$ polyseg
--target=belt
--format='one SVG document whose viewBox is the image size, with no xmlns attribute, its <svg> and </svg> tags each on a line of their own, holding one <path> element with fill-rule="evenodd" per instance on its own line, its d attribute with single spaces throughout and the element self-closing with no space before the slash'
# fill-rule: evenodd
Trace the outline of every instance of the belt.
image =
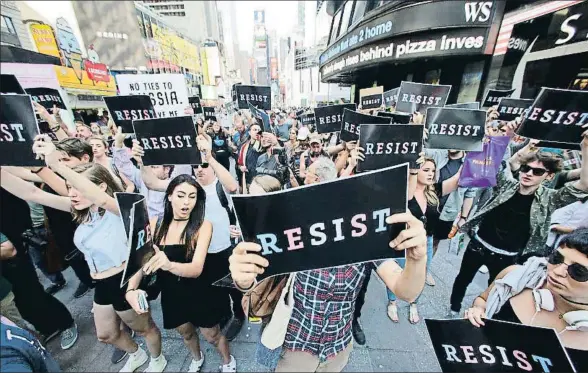
<svg viewBox="0 0 588 373">
<path fill-rule="evenodd" d="M 481 239 L 477 233 L 475 233 L 474 239 L 479 242 L 483 246 L 490 251 L 500 255 L 506 256 L 513 257 L 518 255 L 518 252 L 511 252 L 497 248 L 488 243 L 482 239 Z"/>
</svg>

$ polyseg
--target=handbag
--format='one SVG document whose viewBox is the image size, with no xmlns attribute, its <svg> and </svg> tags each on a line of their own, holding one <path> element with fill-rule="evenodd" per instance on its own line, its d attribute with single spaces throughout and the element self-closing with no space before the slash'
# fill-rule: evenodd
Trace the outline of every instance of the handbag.
<svg viewBox="0 0 588 373">
<path fill-rule="evenodd" d="M 465 157 L 462 171 L 459 180 L 459 187 L 473 187 L 477 188 L 494 187 L 497 183 L 497 174 L 510 140 L 509 136 L 488 136 L 484 138 L 483 150 L 480 152 L 468 152 Z"/>
<path fill-rule="evenodd" d="M 262 344 L 268 348 L 273 350 L 283 345 L 287 330 L 288 325 L 292 315 L 294 304 L 294 293 L 293 289 L 294 283 L 295 273 L 291 273 L 285 286 L 282 290 L 280 297 L 276 305 L 270 321 L 263 331 L 262 333 L 261 340 Z"/>
<path fill-rule="evenodd" d="M 263 280 L 244 295 L 241 302 L 244 313 L 252 317 L 263 318 L 271 315 L 278 301 L 282 291 L 285 286 L 288 279 L 288 275 L 278 275 Z"/>
</svg>

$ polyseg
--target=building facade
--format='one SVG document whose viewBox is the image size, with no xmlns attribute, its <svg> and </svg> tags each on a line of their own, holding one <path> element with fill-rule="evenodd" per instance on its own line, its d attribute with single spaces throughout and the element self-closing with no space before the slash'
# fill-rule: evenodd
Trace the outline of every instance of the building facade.
<svg viewBox="0 0 588 373">
<path fill-rule="evenodd" d="M 402 81 L 453 85 L 447 103 L 475 101 L 481 99 L 505 6 L 505 1 L 454 1 L 440 2 L 416 1 L 348 0 L 335 6 L 329 33 L 327 49 L 318 57 L 322 82 L 341 83 L 355 85 L 355 103 L 360 89 L 380 85 L 386 90 L 398 87 Z M 327 2 L 326 8 L 334 9 Z"/>
<path fill-rule="evenodd" d="M 2 44 L 14 46 L 29 50 L 34 50 L 33 46 L 30 40 L 26 26 L 23 22 L 22 16 L 16 1 L 1 1 L 0 4 L 1 22 L 0 33 L 0 40 Z"/>
</svg>

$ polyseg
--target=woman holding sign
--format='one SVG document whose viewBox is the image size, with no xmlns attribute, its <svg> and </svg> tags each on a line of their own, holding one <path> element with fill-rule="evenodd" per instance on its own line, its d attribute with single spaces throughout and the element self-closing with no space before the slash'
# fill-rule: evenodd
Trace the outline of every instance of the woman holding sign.
<svg viewBox="0 0 588 373">
<path fill-rule="evenodd" d="M 508 267 L 501 272 L 487 290 L 475 299 L 472 307 L 465 312 L 465 317 L 469 319 L 474 326 L 484 326 L 484 318 L 513 322 L 533 326 L 556 329 L 559 336 L 578 372 L 588 372 L 588 228 L 577 230 L 564 238 L 557 249 L 546 258 L 533 257 L 523 265 L 516 265 Z"/>
<path fill-rule="evenodd" d="M 439 202 L 440 198 L 457 190 L 459 178 L 461 174 L 461 167 L 455 175 L 444 181 L 435 183 L 436 169 L 436 164 L 433 158 L 426 157 L 421 157 L 417 162 L 420 166 L 418 170 L 410 169 L 408 197 L 408 208 L 413 215 L 423 222 L 427 233 L 427 268 L 428 276 L 432 276 L 429 271 L 433 256 L 433 235 L 440 215 L 439 206 Z M 395 295 L 391 290 L 387 289 L 389 303 L 387 309 L 388 317 L 394 322 L 398 323 L 398 312 Z M 417 304 L 420 294 L 415 301 L 410 303 L 409 316 L 409 320 L 413 325 L 420 321 Z M 404 260 L 399 260 L 399 265 L 404 266 Z"/>
<path fill-rule="evenodd" d="M 164 201 L 164 217 L 151 221 L 156 253 L 143 268 L 143 272 L 147 275 L 157 272 L 157 280 L 161 290 L 161 300 L 164 329 L 176 329 L 182 337 L 193 358 L 189 368 L 189 372 L 199 372 L 204 362 L 204 358 L 195 327 L 199 327 L 206 340 L 217 348 L 223 359 L 222 372 L 236 372 L 236 360 L 230 355 L 228 339 L 221 333 L 219 322 L 231 312 L 226 290 L 211 285 L 213 277 L 220 263 L 221 257 L 207 254 L 212 236 L 213 228 L 211 222 L 204 220 L 206 195 L 204 190 L 191 175 L 179 175 L 169 183 Z M 140 307 L 138 298 L 143 291 L 138 289 L 142 275 L 140 271 L 130 282 L 126 297 L 136 312 L 140 314 L 144 312 Z"/>
<path fill-rule="evenodd" d="M 94 304 L 94 318 L 98 340 L 111 344 L 129 354 L 129 358 L 121 371 L 132 372 L 149 360 L 148 354 L 134 341 L 126 330 L 120 330 L 120 319 L 136 332 L 145 338 L 151 357 L 147 372 L 163 371 L 167 362 L 161 351 L 161 335 L 148 312 L 140 315 L 133 311 L 125 298 L 125 289 L 120 287 L 127 258 L 127 238 L 119 216 L 120 212 L 114 196 L 114 192 L 122 192 L 120 185 L 106 168 L 98 164 L 84 164 L 72 169 L 59 160 L 60 155 L 55 146 L 47 135 L 39 135 L 35 140 L 33 151 L 38 155 L 44 157 L 48 166 L 66 180 L 68 191 L 67 197 L 50 194 L 39 189 L 30 184 L 3 171 L 1 177 L 2 187 L 19 198 L 64 211 L 72 211 L 73 219 L 79 224 L 74 235 L 74 244 L 83 253 L 91 271 L 91 276 L 95 281 Z"/>
</svg>

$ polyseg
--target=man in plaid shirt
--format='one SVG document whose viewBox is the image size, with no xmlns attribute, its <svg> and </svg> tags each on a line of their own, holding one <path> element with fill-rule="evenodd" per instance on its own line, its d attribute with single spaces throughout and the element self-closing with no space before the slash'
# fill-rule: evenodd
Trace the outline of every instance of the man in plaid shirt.
<svg viewBox="0 0 588 373">
<path fill-rule="evenodd" d="M 420 294 L 424 285 L 426 270 L 426 233 L 422 222 L 408 212 L 391 216 L 386 219 L 387 224 L 406 223 L 409 227 L 402 231 L 390 244 L 391 249 L 406 250 L 406 266 L 403 271 L 394 259 L 346 266 L 306 271 L 297 273 L 294 282 L 294 307 L 283 346 L 284 352 L 276 368 L 275 372 L 314 371 L 341 371 L 346 365 L 352 350 L 352 325 L 355 303 L 363 280 L 370 272 L 370 266 L 375 265 L 377 273 L 388 287 L 403 300 L 412 301 Z M 232 278 L 240 289 L 250 289 L 254 284 L 255 277 L 269 264 L 267 259 L 253 252 L 261 252 L 261 245 L 245 242 L 238 245 L 229 259 Z M 337 172 L 333 163 L 329 158 L 321 157 L 308 168 L 306 184 L 336 179 Z"/>
</svg>

